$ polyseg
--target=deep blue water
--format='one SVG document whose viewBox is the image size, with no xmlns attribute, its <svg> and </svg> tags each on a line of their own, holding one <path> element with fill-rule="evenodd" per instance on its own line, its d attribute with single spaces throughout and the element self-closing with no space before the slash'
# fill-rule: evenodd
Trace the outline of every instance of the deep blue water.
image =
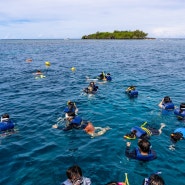
<svg viewBox="0 0 185 185">
<path fill-rule="evenodd" d="M 0 114 L 7 112 L 16 124 L 17 132 L 10 136 L 0 139 L 0 169 L 1 175 L 0 184 L 7 185 L 57 185 L 66 178 L 65 172 L 67 168 L 74 164 L 80 165 L 85 176 L 91 178 L 93 185 L 103 185 L 111 180 L 124 181 L 124 173 L 128 173 L 130 185 L 141 185 L 144 178 L 157 171 L 161 171 L 166 184 L 185 184 L 184 158 L 185 146 L 184 141 L 177 142 L 175 151 L 169 150 L 170 142 L 169 134 L 176 128 L 185 126 L 185 122 L 177 120 L 173 112 L 163 114 L 157 105 L 166 94 L 171 97 L 176 106 L 185 101 L 185 77 L 184 73 L 185 51 L 185 39 L 158 39 L 156 40 L 59 40 L 0 40 L 0 85 L 1 91 L 0 102 L 1 106 Z M 132 126 L 140 125 L 145 121 L 157 127 L 164 121 L 166 125 L 161 136 L 151 137 L 152 146 L 159 156 L 156 160 L 146 163 L 127 159 L 124 154 L 126 141 L 122 136 L 129 131 Z M 66 132 L 59 130 L 51 129 L 52 125 L 56 123 L 58 118 L 64 116 L 63 111 L 69 99 L 75 101 L 79 110 L 79 114 L 83 119 L 92 121 L 95 126 L 109 126 L 113 129 L 102 136 L 93 139 L 79 129 Z M 82 95 L 82 89 L 88 85 L 85 76 L 93 78 L 103 71 L 110 72 L 113 78 L 112 82 L 104 84 L 98 84 L 99 90 L 96 95 L 90 97 Z M 128 85 L 136 85 L 139 92 L 138 98 L 130 100 L 124 92 Z M 33 74 L 38 68 L 45 73 L 46 78 L 40 79 L 35 79 Z M 45 67 L 45 61 L 50 61 L 52 65 L 48 68 Z M 34 59 L 31 63 L 24 62 L 28 58 Z M 137 141 L 132 141 L 132 147 L 137 146 Z M 76 69 L 75 73 L 70 70 L 73 65 Z"/>
</svg>

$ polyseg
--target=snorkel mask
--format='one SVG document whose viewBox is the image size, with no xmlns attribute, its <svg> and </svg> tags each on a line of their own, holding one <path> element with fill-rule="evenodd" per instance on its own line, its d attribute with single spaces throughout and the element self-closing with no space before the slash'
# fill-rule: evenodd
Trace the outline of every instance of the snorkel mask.
<svg viewBox="0 0 185 185">
<path fill-rule="evenodd" d="M 73 185 L 83 185 L 83 178 L 81 177 L 76 179 L 75 179 L 71 181 Z"/>
</svg>

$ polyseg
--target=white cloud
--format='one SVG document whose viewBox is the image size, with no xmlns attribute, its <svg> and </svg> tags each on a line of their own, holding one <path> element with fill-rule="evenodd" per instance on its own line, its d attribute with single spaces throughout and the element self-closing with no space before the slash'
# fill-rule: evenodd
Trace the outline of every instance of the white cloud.
<svg viewBox="0 0 185 185">
<path fill-rule="evenodd" d="M 184 24 L 185 16 L 185 4 L 183 0 L 158 0 L 154 1 L 142 0 L 141 1 L 135 0 L 72 0 L 16 0 L 1 0 L 0 3 L 1 10 L 0 11 L 0 38 L 64 38 L 68 37 L 73 38 L 79 38 L 83 35 L 93 33 L 97 31 L 131 30 L 139 29 L 150 34 L 148 36 L 163 37 L 169 36 L 172 37 L 184 37 L 185 23 Z M 169 32 L 165 36 L 165 32 Z M 165 30 L 163 31 L 156 31 L 158 30 Z"/>
</svg>

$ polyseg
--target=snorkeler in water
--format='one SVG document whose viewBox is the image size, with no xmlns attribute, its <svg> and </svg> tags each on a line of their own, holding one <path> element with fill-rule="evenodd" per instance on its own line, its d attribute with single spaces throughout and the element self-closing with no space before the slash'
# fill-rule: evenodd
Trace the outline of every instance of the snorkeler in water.
<svg viewBox="0 0 185 185">
<path fill-rule="evenodd" d="M 105 133 L 107 133 L 105 132 L 109 130 L 112 128 L 108 127 L 103 128 L 101 127 L 94 127 L 92 123 L 88 121 L 84 126 L 84 131 L 88 134 L 93 137 L 101 136 L 102 135 Z"/>
<path fill-rule="evenodd" d="M 88 87 L 82 90 L 86 93 L 89 94 L 95 94 L 97 92 L 98 88 L 99 87 L 95 85 L 95 82 L 91 81 L 93 82 L 90 82 Z"/>
<path fill-rule="evenodd" d="M 75 113 L 76 116 L 78 112 L 78 109 L 75 103 L 76 102 L 70 101 L 67 102 L 67 106 L 64 110 L 65 115 L 66 119 L 68 117 L 70 113 Z"/>
<path fill-rule="evenodd" d="M 90 121 L 86 121 L 82 120 L 79 116 L 75 116 L 74 112 L 73 114 L 69 114 L 71 115 L 67 118 L 66 119 L 67 122 L 65 127 L 61 126 L 57 125 L 59 124 L 55 124 L 51 127 L 53 128 L 60 129 L 64 131 L 67 131 L 73 129 L 79 129 L 83 130 L 88 134 L 93 137 L 95 137 L 103 135 L 103 134 L 107 132 L 105 131 L 112 129 L 109 127 L 104 127 L 106 128 L 98 127 L 94 127 L 94 126 Z"/>
<path fill-rule="evenodd" d="M 0 131 L 13 131 L 14 127 L 14 124 L 11 120 L 9 114 L 6 113 L 1 116 L 0 127 Z"/>
<path fill-rule="evenodd" d="M 173 110 L 175 107 L 170 97 L 169 96 L 165 96 L 162 100 L 158 105 L 161 109 L 169 110 Z"/>
<path fill-rule="evenodd" d="M 146 139 L 142 139 L 138 140 L 138 147 L 135 147 L 134 150 L 130 151 L 131 142 L 127 142 L 126 145 L 125 153 L 126 157 L 133 159 L 139 160 L 142 161 L 149 161 L 153 160 L 157 158 L 156 152 L 155 151 L 151 149 L 151 143 Z"/>
<path fill-rule="evenodd" d="M 175 143 L 181 140 L 184 140 L 185 138 L 185 128 L 178 128 L 174 130 L 174 131 L 170 136 L 173 143 Z"/>
<path fill-rule="evenodd" d="M 154 128 L 149 125 L 148 124 L 146 128 L 145 126 L 147 123 L 148 122 L 144 122 L 140 127 L 138 126 L 136 126 L 132 127 L 132 128 L 129 134 L 124 135 L 123 137 L 126 139 L 132 139 L 141 138 L 139 139 L 145 138 L 149 139 L 151 137 L 149 136 L 156 135 L 160 135 L 162 133 L 162 129 L 166 126 L 164 123 L 161 123 L 161 125 L 159 129 Z"/>
</svg>

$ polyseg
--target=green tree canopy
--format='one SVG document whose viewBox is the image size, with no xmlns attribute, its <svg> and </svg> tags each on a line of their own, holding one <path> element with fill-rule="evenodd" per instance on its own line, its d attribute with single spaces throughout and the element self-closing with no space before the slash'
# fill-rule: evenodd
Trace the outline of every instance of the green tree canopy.
<svg viewBox="0 0 185 185">
<path fill-rule="evenodd" d="M 143 31 L 138 30 L 132 31 L 120 31 L 116 30 L 113 32 L 97 32 L 93 34 L 87 35 L 82 36 L 82 39 L 145 39 L 148 34 L 143 32 Z"/>
</svg>

